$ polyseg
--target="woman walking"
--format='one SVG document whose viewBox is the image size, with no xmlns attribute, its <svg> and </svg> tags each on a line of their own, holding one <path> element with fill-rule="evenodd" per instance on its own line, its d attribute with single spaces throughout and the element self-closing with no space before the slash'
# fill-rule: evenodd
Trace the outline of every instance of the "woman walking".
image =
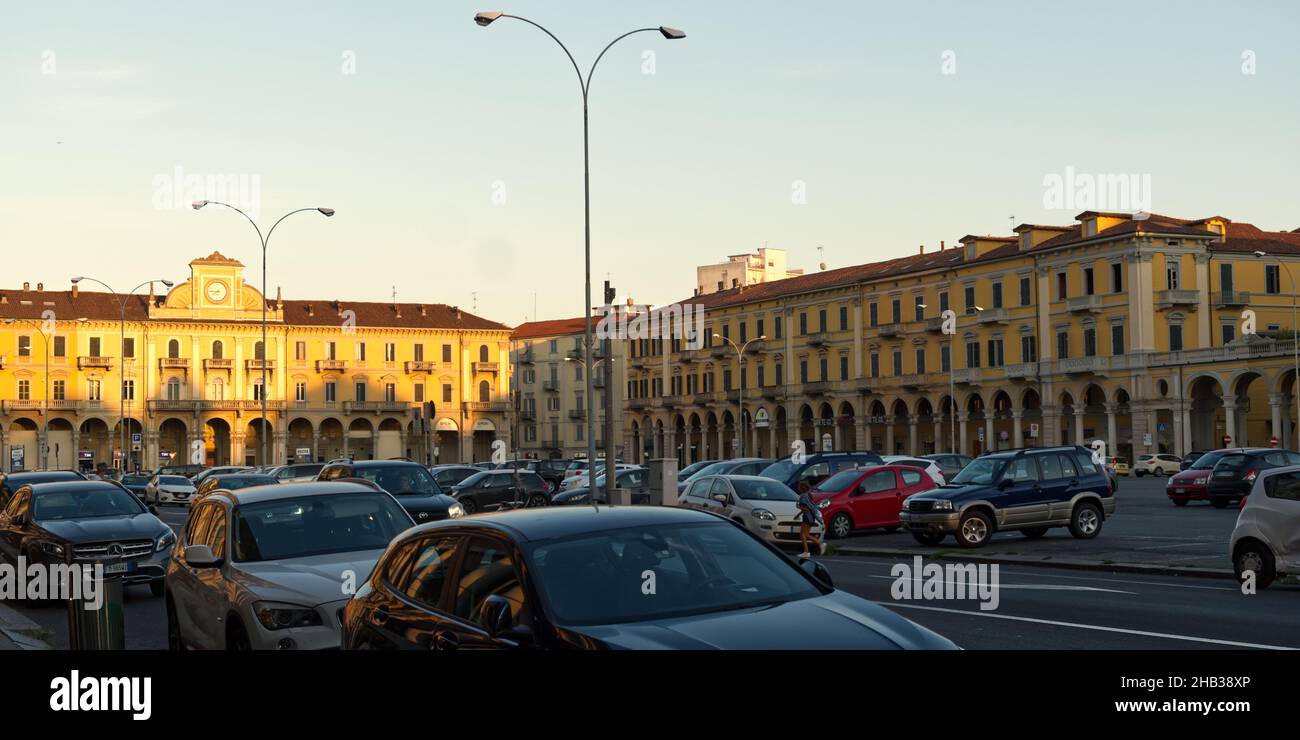
<svg viewBox="0 0 1300 740">
<path fill-rule="evenodd" d="M 798 505 L 801 515 L 801 540 L 803 548 L 800 558 L 811 558 L 809 545 L 810 541 L 816 546 L 818 555 L 824 554 L 826 547 L 824 543 L 811 532 L 813 526 L 823 527 L 823 519 L 821 511 L 811 497 L 811 484 L 806 480 L 801 480 L 798 484 Z"/>
</svg>

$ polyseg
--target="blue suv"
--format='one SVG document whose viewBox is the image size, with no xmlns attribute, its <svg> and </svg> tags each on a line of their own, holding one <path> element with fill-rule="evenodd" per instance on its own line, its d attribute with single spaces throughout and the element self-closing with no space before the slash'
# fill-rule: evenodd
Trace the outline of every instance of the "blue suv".
<svg viewBox="0 0 1300 740">
<path fill-rule="evenodd" d="M 1091 539 L 1100 532 L 1104 520 L 1115 512 L 1115 498 L 1105 467 L 1095 463 L 1089 450 L 1078 446 L 1035 448 L 986 454 L 972 461 L 943 487 L 910 496 L 899 521 L 921 544 L 936 545 L 951 533 L 963 548 L 983 547 L 996 531 L 1020 531 L 1032 540 L 1044 536 L 1051 527 L 1068 527 L 1074 538 Z"/>
<path fill-rule="evenodd" d="M 883 459 L 879 454 L 872 452 L 827 452 L 806 455 L 801 463 L 796 463 L 790 458 L 781 459 L 762 469 L 759 475 L 779 481 L 797 491 L 800 481 L 808 481 L 810 488 L 815 488 L 817 484 L 839 471 L 860 467 L 883 464 Z"/>
</svg>

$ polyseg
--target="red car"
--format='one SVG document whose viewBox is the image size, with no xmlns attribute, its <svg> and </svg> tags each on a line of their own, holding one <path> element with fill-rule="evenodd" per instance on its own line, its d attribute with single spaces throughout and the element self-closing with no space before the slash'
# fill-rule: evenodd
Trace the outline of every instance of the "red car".
<svg viewBox="0 0 1300 740">
<path fill-rule="evenodd" d="M 1170 477 L 1166 486 L 1166 494 L 1175 505 L 1184 506 L 1190 501 L 1209 501 L 1208 484 L 1213 469 L 1222 457 L 1231 453 L 1239 453 L 1253 448 L 1229 448 L 1214 450 L 1206 453 L 1192 463 L 1189 468 Z"/>
<path fill-rule="evenodd" d="M 913 467 L 901 465 L 882 465 L 841 471 L 821 482 L 810 494 L 821 509 L 829 536 L 835 538 L 847 537 L 855 530 L 880 527 L 889 532 L 900 528 L 899 515 L 907 496 L 937 487 L 935 481 L 926 471 Z"/>
</svg>

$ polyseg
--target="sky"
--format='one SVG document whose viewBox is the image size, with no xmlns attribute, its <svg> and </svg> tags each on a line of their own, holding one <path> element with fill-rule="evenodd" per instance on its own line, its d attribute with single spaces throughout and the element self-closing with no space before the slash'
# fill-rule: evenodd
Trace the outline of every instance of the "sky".
<svg viewBox="0 0 1300 740">
<path fill-rule="evenodd" d="M 74 274 L 90 275 L 122 289 L 152 278 L 185 279 L 189 260 L 217 251 L 248 264 L 247 280 L 259 281 L 260 243 L 254 230 L 232 210 L 187 207 L 195 188 L 252 209 L 264 229 L 286 211 L 331 206 L 337 215 L 297 214 L 275 230 L 267 257 L 270 291 L 288 297 L 454 304 L 507 324 L 580 315 L 583 303 L 582 107 L 577 75 L 559 47 L 535 27 L 507 17 L 484 29 L 472 22 L 475 11 L 500 9 L 544 24 L 569 47 L 584 71 L 605 44 L 626 30 L 665 24 L 687 32 L 681 41 L 643 32 L 620 41 L 601 61 L 590 89 L 593 296 L 608 276 L 622 300 L 660 304 L 689 297 L 697 266 L 767 245 L 787 250 L 791 267 L 839 267 L 902 256 L 971 234 L 1009 234 L 1012 223 L 1069 223 L 1082 206 L 1047 202 L 1045 181 L 1068 173 L 1141 176 L 1150 211 L 1185 217 L 1221 215 L 1274 230 L 1299 228 L 1300 48 L 1293 42 L 1300 14 L 1297 2 L 861 2 L 518 0 L 496 9 L 448 0 L 177 3 L 0 0 L 0 286 L 11 290 L 25 281 L 63 289 Z"/>
</svg>

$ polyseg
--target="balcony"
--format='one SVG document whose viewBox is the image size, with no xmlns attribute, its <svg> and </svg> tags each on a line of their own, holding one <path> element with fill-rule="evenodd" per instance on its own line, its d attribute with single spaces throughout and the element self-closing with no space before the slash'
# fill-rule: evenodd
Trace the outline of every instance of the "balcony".
<svg viewBox="0 0 1300 740">
<path fill-rule="evenodd" d="M 1244 306 L 1250 303 L 1251 295 L 1249 292 L 1241 291 L 1224 291 L 1212 293 L 1212 300 L 1215 308 L 1223 308 Z"/>
<path fill-rule="evenodd" d="M 222 370 L 229 371 L 233 369 L 233 360 L 229 359 L 213 358 L 207 358 L 203 360 L 203 367 L 205 371 Z"/>
<path fill-rule="evenodd" d="M 334 372 L 345 372 L 347 365 L 346 361 L 340 360 L 317 360 L 316 365 L 317 373 Z"/>
<path fill-rule="evenodd" d="M 179 400 L 157 399 L 148 402 L 150 408 L 155 412 L 168 411 L 176 411 L 194 413 L 198 413 L 202 411 L 223 411 L 260 412 L 262 404 L 261 400 L 229 400 L 187 399 Z M 278 400 L 267 400 L 267 411 L 285 411 L 287 402 Z"/>
<path fill-rule="evenodd" d="M 585 409 L 569 409 L 567 413 L 568 417 L 575 420 L 582 419 L 586 419 L 586 414 Z"/>
<path fill-rule="evenodd" d="M 648 406 L 648 400 L 643 398 L 636 398 L 628 400 L 628 407 L 630 410 L 639 411 L 646 409 Z"/>
<path fill-rule="evenodd" d="M 811 396 L 820 396 L 829 393 L 831 389 L 831 383 L 828 381 L 818 381 L 816 382 L 806 382 L 801 385 L 801 390 L 803 394 Z"/>
<path fill-rule="evenodd" d="M 903 334 L 904 328 L 901 323 L 890 323 L 878 326 L 878 336 L 885 338 L 897 337 Z"/>
<path fill-rule="evenodd" d="M 644 356 L 637 356 L 629 359 L 629 366 L 634 369 L 644 369 L 647 365 L 647 358 Z"/>
<path fill-rule="evenodd" d="M 871 393 L 873 388 L 878 384 L 876 378 L 865 377 L 850 381 L 850 387 L 858 393 L 867 394 Z"/>
<path fill-rule="evenodd" d="M 980 324 L 1004 324 L 1008 322 L 1008 313 L 1006 308 L 998 307 L 1000 308 L 989 308 L 977 312 L 976 320 Z"/>
<path fill-rule="evenodd" d="M 404 362 L 404 369 L 406 374 L 430 373 L 436 370 L 436 363 L 432 361 L 422 360 L 412 360 Z"/>
<path fill-rule="evenodd" d="M 1109 357 L 1095 356 L 1076 357 L 1057 360 L 1056 369 L 1058 373 L 1071 374 L 1087 374 L 1106 375 L 1109 370 Z"/>
<path fill-rule="evenodd" d="M 1171 289 L 1157 292 L 1155 296 L 1155 304 L 1158 309 L 1166 309 L 1178 306 L 1188 306 L 1194 310 L 1199 305 L 1200 297 L 1199 291 L 1193 290 Z"/>
<path fill-rule="evenodd" d="M 784 387 L 774 384 L 761 387 L 760 389 L 760 393 L 763 398 L 767 400 L 780 400 L 784 398 Z"/>
<path fill-rule="evenodd" d="M 903 387 L 914 389 L 938 383 L 938 377 L 934 374 L 909 374 L 898 377 L 898 381 Z"/>
<path fill-rule="evenodd" d="M 472 369 L 475 374 L 486 374 L 488 373 L 495 374 L 499 372 L 499 363 L 495 362 L 474 362 L 472 365 Z"/>
<path fill-rule="evenodd" d="M 952 378 L 952 382 L 956 384 L 967 384 L 978 383 L 982 377 L 982 373 L 980 368 L 954 368 L 951 372 Z"/>
<path fill-rule="evenodd" d="M 559 392 L 559 380 L 543 380 L 542 385 L 543 391 L 550 392 Z"/>
<path fill-rule="evenodd" d="M 1066 306 L 1068 311 L 1073 312 L 1090 312 L 1094 313 L 1100 311 L 1102 307 L 1101 302 L 1101 295 L 1086 295 L 1066 298 Z"/>
<path fill-rule="evenodd" d="M 806 344 L 811 347 L 820 347 L 825 346 L 830 342 L 829 334 L 823 331 L 808 334 L 806 337 Z"/>
<path fill-rule="evenodd" d="M 523 409 L 519 411 L 519 417 L 521 421 L 534 421 L 536 418 L 536 412 L 532 409 Z"/>
<path fill-rule="evenodd" d="M 1038 368 L 1037 363 L 1017 363 L 1004 366 L 1004 372 L 1006 379 L 1010 380 L 1019 379 L 1028 379 L 1036 377 L 1038 373 Z"/>
<path fill-rule="evenodd" d="M 534 364 L 535 360 L 535 355 L 532 348 L 521 351 L 517 356 L 517 361 L 521 364 Z"/>
<path fill-rule="evenodd" d="M 79 356 L 77 360 L 79 370 L 93 369 L 102 369 L 107 370 L 112 368 L 112 359 L 107 357 L 91 356 Z"/>
<path fill-rule="evenodd" d="M 714 401 L 714 394 L 710 393 L 697 393 L 692 396 L 692 404 L 699 406 L 710 406 Z"/>
<path fill-rule="evenodd" d="M 396 401 L 376 401 L 370 402 L 346 401 L 344 404 L 344 412 L 348 414 L 352 413 L 371 412 L 376 414 L 388 412 L 393 413 L 406 413 L 410 407 L 408 403 Z"/>
<path fill-rule="evenodd" d="M 164 357 L 158 359 L 158 365 L 160 370 L 177 369 L 189 371 L 190 363 L 189 358 L 177 357 Z"/>
<path fill-rule="evenodd" d="M 666 395 L 662 397 L 661 401 L 664 407 L 669 408 L 674 408 L 683 404 L 683 398 L 679 395 Z"/>
<path fill-rule="evenodd" d="M 730 345 L 724 344 L 710 347 L 708 351 L 713 359 L 722 359 L 734 354 L 734 351 Z"/>
<path fill-rule="evenodd" d="M 926 319 L 924 323 L 924 330 L 929 333 L 943 333 L 943 317 L 936 317 L 934 318 Z"/>
<path fill-rule="evenodd" d="M 259 372 L 264 369 L 272 372 L 275 368 L 275 360 L 253 359 L 246 359 L 245 364 L 246 372 Z"/>
</svg>

